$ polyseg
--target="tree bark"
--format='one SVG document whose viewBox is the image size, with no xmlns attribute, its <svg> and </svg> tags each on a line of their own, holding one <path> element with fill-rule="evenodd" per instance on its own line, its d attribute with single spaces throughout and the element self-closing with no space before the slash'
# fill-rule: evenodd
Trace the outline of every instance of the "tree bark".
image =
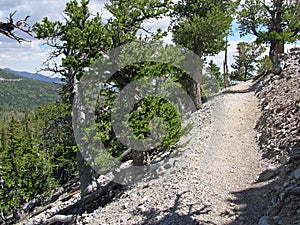
<svg viewBox="0 0 300 225">
<path fill-rule="evenodd" d="M 282 40 L 272 40 L 271 42 L 269 56 L 273 64 L 276 64 L 277 62 L 277 57 L 278 59 L 277 55 L 285 53 L 284 52 L 284 41 Z"/>
<path fill-rule="evenodd" d="M 202 108 L 201 93 L 201 87 L 202 75 L 202 71 L 203 63 L 201 57 L 202 57 L 202 53 L 201 44 L 197 42 L 199 41 L 197 40 L 195 40 L 194 50 L 193 48 L 194 53 L 200 57 L 199 66 L 198 68 L 197 66 L 195 73 L 193 77 L 193 79 L 191 79 L 191 83 L 190 92 L 192 99 L 197 110 Z"/>
<path fill-rule="evenodd" d="M 200 82 L 196 81 L 195 79 L 191 79 L 191 87 L 190 91 L 192 99 L 195 105 L 196 109 L 200 109 L 202 108 L 201 93 L 201 86 Z M 198 76 L 201 76 L 201 72 L 200 75 Z"/>
<path fill-rule="evenodd" d="M 226 45 L 225 49 L 225 53 L 223 65 L 223 72 L 224 86 L 225 88 L 230 86 L 229 83 L 230 83 L 229 80 L 228 62 L 228 44 L 227 35 L 226 37 L 226 41 L 225 45 Z"/>
<path fill-rule="evenodd" d="M 84 196 L 94 191 L 97 187 L 97 177 L 98 177 L 96 172 L 89 164 L 85 159 L 81 151 L 85 151 L 85 149 L 82 149 L 76 153 L 76 157 L 78 166 L 79 177 L 81 193 L 81 196 Z M 80 114 L 76 115 L 73 114 L 72 116 L 76 118 L 76 123 L 80 124 L 81 119 L 83 119 L 81 113 L 83 109 L 79 102 L 74 102 L 75 100 L 75 93 L 78 92 L 78 81 L 76 80 L 76 76 L 73 76 L 73 85 L 68 87 L 72 89 L 68 91 L 70 91 L 71 95 L 70 93 L 70 102 L 72 105 L 72 107 L 76 107 L 78 108 L 72 112 L 74 113 L 76 112 Z M 84 154 L 89 154 L 87 150 Z M 77 143 L 74 143 L 74 145 L 77 145 Z M 84 138 L 82 137 L 76 137 L 79 138 Z M 74 137 L 74 142 L 75 142 L 75 138 Z M 73 131 L 73 135 L 75 135 L 74 133 Z"/>
<path fill-rule="evenodd" d="M 81 193 L 81 196 L 84 196 L 94 191 L 97 187 L 97 174 L 93 168 L 88 164 L 82 155 L 82 154 L 79 150 L 76 155 L 77 160 L 78 164 L 79 177 Z"/>
<path fill-rule="evenodd" d="M 283 0 L 278 0 L 276 1 L 275 2 L 275 11 L 271 14 L 272 18 L 271 30 L 270 28 L 269 32 L 276 32 L 277 34 L 281 34 L 283 31 L 282 24 L 283 20 L 282 16 L 283 10 Z M 278 39 L 274 39 L 270 41 L 270 50 L 269 55 L 271 60 L 273 64 L 277 64 L 278 62 L 278 58 L 277 56 L 284 53 L 284 40 Z"/>
<path fill-rule="evenodd" d="M 140 151 L 134 150 L 132 152 L 133 161 L 133 165 L 136 166 L 144 166 L 144 152 Z"/>
</svg>

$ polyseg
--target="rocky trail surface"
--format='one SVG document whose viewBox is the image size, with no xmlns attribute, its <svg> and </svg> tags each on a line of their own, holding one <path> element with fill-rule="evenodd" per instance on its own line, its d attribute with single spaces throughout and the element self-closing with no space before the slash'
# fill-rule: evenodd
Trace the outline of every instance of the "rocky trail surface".
<svg viewBox="0 0 300 225">
<path fill-rule="evenodd" d="M 269 201 L 267 193 L 271 190 L 267 189 L 269 181 L 258 182 L 259 175 L 266 170 L 269 164 L 261 159 L 254 128 L 260 114 L 260 112 L 252 81 L 240 83 L 212 98 L 205 105 L 203 109 L 194 113 L 189 122 L 193 123 L 194 127 L 190 134 L 191 139 L 188 145 L 184 147 L 184 155 L 179 159 L 185 162 L 176 169 L 174 173 L 146 182 L 142 181 L 123 193 L 111 203 L 102 208 L 98 208 L 92 213 L 83 215 L 77 218 L 76 223 L 81 224 L 174 224 L 257 224 Z"/>
</svg>

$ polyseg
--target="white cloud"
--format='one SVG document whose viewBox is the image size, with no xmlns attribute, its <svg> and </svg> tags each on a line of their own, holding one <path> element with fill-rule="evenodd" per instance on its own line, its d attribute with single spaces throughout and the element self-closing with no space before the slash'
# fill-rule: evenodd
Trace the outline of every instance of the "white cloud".
<svg viewBox="0 0 300 225">
<path fill-rule="evenodd" d="M 43 62 L 47 55 L 47 52 L 40 48 L 41 41 L 37 40 L 33 40 L 32 42 L 24 42 L 20 44 L 13 42 L 0 42 L 0 67 L 2 68 L 7 67 L 12 68 L 16 70 L 25 70 L 31 72 L 35 72 L 40 69 Z"/>
<path fill-rule="evenodd" d="M 43 63 L 47 58 L 47 51 L 42 45 L 42 41 L 36 40 L 20 33 L 16 33 L 32 40 L 30 43 L 24 42 L 20 44 L 19 43 L 0 34 L 0 68 L 8 67 L 15 70 L 19 70 L 31 72 L 35 72 L 41 69 Z M 63 11 L 68 0 L 53 1 L 53 0 L 0 0 L 0 21 L 5 22 L 10 13 L 17 11 L 13 18 L 16 20 L 24 19 L 27 15 L 31 15 L 27 22 L 31 25 L 42 20 L 42 18 L 47 17 L 51 20 L 63 20 Z M 90 4 L 92 13 L 95 13 L 103 7 L 105 0 L 91 0 Z"/>
</svg>

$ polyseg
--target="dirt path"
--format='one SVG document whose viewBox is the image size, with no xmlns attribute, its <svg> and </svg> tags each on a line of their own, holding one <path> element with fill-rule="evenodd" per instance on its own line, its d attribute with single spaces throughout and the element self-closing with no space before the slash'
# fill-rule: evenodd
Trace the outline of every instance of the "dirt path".
<svg viewBox="0 0 300 225">
<path fill-rule="evenodd" d="M 251 82 L 245 82 L 237 85 L 210 100 L 202 111 L 195 112 L 191 121 L 195 125 L 191 133 L 192 137 L 190 143 L 185 148 L 185 155 L 180 159 L 185 161 L 183 166 L 178 168 L 173 174 L 146 182 L 140 182 L 106 207 L 97 209 L 94 213 L 81 217 L 77 223 L 94 224 L 203 224 L 256 224 L 263 212 L 267 201 L 264 197 L 268 189 L 268 183 L 255 183 L 260 173 L 266 169 L 266 163 L 261 160 L 255 136 L 254 127 L 259 116 L 258 101 L 250 87 Z"/>
<path fill-rule="evenodd" d="M 259 117 L 258 99 L 254 96 L 254 92 L 251 88 L 251 82 L 243 82 L 238 85 L 231 88 L 223 95 L 214 100 L 212 111 L 212 135 L 209 147 L 209 152 L 215 152 L 214 157 L 208 157 L 208 167 L 206 168 L 204 182 L 208 182 L 207 185 L 212 187 L 210 194 L 214 198 L 215 202 L 212 206 L 212 212 L 203 217 L 216 224 L 256 224 L 266 206 L 264 197 L 267 191 L 266 187 L 267 183 L 261 183 L 255 184 L 259 175 L 265 170 L 267 166 L 266 162 L 263 162 L 259 153 L 259 148 L 256 139 L 256 134 L 254 128 Z"/>
</svg>

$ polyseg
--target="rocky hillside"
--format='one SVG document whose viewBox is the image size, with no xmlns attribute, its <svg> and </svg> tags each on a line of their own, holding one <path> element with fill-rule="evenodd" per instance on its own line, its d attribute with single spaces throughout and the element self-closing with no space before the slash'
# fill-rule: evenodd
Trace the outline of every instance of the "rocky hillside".
<svg viewBox="0 0 300 225">
<path fill-rule="evenodd" d="M 266 197 L 269 190 L 268 185 L 271 181 L 257 182 L 258 176 L 269 167 L 269 163 L 261 159 L 254 129 L 259 116 L 258 100 L 255 96 L 252 81 L 238 84 L 210 99 L 205 105 L 203 109 L 193 113 L 187 122 L 192 123 L 194 126 L 190 134 L 182 140 L 185 144 L 178 150 L 178 154 L 170 155 L 163 161 L 155 159 L 163 164 L 155 165 L 156 170 L 133 185 L 120 187 L 116 184 L 101 182 L 101 188 L 81 199 L 78 191 L 63 188 L 59 193 L 50 199 L 48 203 L 37 208 L 17 224 L 23 225 L 54 224 L 58 221 L 65 221 L 65 224 L 92 224 L 96 225 L 103 224 L 142 224 L 146 225 L 209 224 L 251 225 L 256 224 L 263 215 L 266 203 L 271 200 Z"/>
<path fill-rule="evenodd" d="M 188 121 L 194 125 L 193 129 L 186 139 L 190 141 L 179 150 L 179 155 L 172 157 L 173 161 L 170 166 L 170 160 L 160 168 L 166 175 L 157 174 L 150 179 L 143 179 L 131 186 L 127 187 L 111 183 L 104 175 L 99 178 L 100 188 L 90 195 L 81 198 L 78 187 L 78 182 L 59 189 L 47 203 L 40 203 L 38 207 L 29 207 L 33 202 L 24 207 L 27 212 L 18 224 L 22 225 L 53 224 L 95 224 L 110 224 L 114 225 L 121 224 L 168 225 L 183 224 L 274 225 L 280 224 L 285 225 L 300 224 L 300 128 L 300 68 L 299 63 L 300 51 L 295 51 L 283 58 L 281 71 L 277 70 L 278 74 L 268 73 L 255 82 L 242 82 L 214 96 L 205 104 L 203 109 L 193 113 Z"/>
<path fill-rule="evenodd" d="M 271 171 L 271 177 L 275 177 L 270 194 L 272 198 L 272 204 L 265 217 L 266 224 L 300 224 L 300 49 L 295 49 L 288 55 L 283 56 L 281 64 L 282 71 L 277 74 L 270 73 L 262 78 L 260 88 L 257 92 L 261 107 L 262 113 L 257 126 L 259 133 L 259 140 L 262 152 L 264 157 L 271 159 L 279 163 L 279 167 Z"/>
</svg>

